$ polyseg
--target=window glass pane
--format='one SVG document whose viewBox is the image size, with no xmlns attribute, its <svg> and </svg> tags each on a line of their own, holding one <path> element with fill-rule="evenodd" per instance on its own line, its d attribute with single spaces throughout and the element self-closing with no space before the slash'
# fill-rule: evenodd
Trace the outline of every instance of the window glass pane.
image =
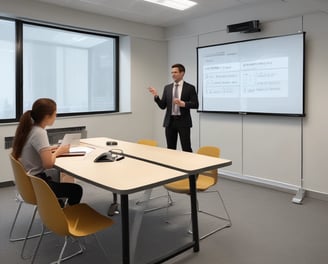
<svg viewBox="0 0 328 264">
<path fill-rule="evenodd" d="M 116 87 L 115 72 L 115 39 L 111 37 L 81 33 L 61 29 L 24 24 L 23 29 L 23 89 L 24 111 L 28 110 L 36 99 L 42 97 L 48 97 L 54 99 L 57 103 L 57 113 L 79 113 L 105 111 L 116 111 L 115 100 Z"/>
<path fill-rule="evenodd" d="M 15 39 L 15 23 L 11 21 L 0 20 L 0 62 L 1 84 L 0 109 L 0 119 L 12 119 L 16 118 L 16 114 L 15 95 L 16 95 L 15 88 Z"/>
</svg>

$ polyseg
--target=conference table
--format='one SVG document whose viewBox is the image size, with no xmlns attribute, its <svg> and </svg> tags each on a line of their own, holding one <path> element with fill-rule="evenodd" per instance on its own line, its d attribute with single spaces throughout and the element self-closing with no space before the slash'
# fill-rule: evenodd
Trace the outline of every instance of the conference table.
<svg viewBox="0 0 328 264">
<path fill-rule="evenodd" d="M 199 252 L 199 238 L 197 212 L 196 183 L 197 174 L 209 170 L 231 165 L 231 161 L 226 159 L 216 158 L 203 155 L 158 147 L 149 146 L 135 143 L 103 137 L 81 139 L 80 146 L 88 149 L 86 155 L 82 156 L 57 158 L 55 165 L 63 171 L 77 178 L 120 195 L 122 235 L 122 263 L 127 264 L 132 263 L 133 254 L 130 245 L 129 208 L 129 195 L 137 192 L 149 190 L 155 187 L 163 185 L 167 183 L 189 177 L 190 187 L 190 196 L 192 227 L 192 241 L 186 244 L 164 256 L 159 257 L 150 263 L 161 263 L 183 252 L 192 248 L 194 252 Z M 124 159 L 112 162 L 93 162 L 101 154 L 109 151 L 115 155 L 124 156 Z M 110 146 L 105 144 L 109 141 L 115 141 L 118 145 Z M 137 241 L 134 237 L 131 241 Z"/>
</svg>

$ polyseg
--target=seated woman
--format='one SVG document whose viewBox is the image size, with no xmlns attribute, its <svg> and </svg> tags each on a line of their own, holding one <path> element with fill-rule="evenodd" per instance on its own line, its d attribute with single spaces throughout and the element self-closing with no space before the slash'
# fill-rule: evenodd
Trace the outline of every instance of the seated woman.
<svg viewBox="0 0 328 264">
<path fill-rule="evenodd" d="M 69 145 L 56 147 L 50 146 L 48 136 L 45 127 L 53 125 L 56 118 L 56 104 L 52 99 L 42 98 L 35 101 L 31 110 L 26 111 L 21 117 L 14 138 L 12 155 L 23 164 L 26 171 L 30 174 L 44 179 L 55 193 L 57 197 L 64 197 L 68 199 L 68 204 L 71 205 L 79 203 L 81 199 L 83 191 L 81 186 L 74 183 L 60 182 L 46 173 L 47 170 L 53 168 L 57 156 L 69 151 Z"/>
</svg>

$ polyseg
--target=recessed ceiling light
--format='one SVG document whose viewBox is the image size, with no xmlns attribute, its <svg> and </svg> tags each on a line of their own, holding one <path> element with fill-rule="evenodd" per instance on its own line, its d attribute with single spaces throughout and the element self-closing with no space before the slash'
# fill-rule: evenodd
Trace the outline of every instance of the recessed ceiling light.
<svg viewBox="0 0 328 264">
<path fill-rule="evenodd" d="M 161 5 L 179 10 L 184 10 L 189 8 L 197 4 L 196 2 L 188 0 L 144 0 L 144 1 L 153 3 Z"/>
</svg>

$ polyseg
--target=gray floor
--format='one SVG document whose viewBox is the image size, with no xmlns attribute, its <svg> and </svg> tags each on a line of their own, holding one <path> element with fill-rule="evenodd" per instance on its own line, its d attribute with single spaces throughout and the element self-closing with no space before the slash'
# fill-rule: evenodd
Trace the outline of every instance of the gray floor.
<svg viewBox="0 0 328 264">
<path fill-rule="evenodd" d="M 191 250 L 166 262 L 172 264 L 216 263 L 229 264 L 293 264 L 328 264 L 328 202 L 306 197 L 302 205 L 293 204 L 291 200 L 294 195 L 225 179 L 221 179 L 217 187 L 224 198 L 232 219 L 232 227 L 223 230 L 201 241 L 200 252 L 194 254 Z M 188 211 L 188 197 L 184 195 L 173 195 L 174 205 L 169 208 L 169 215 L 170 223 L 166 224 L 166 209 L 145 214 L 139 234 L 134 263 L 146 263 L 165 252 L 173 249 L 191 238 L 186 232 L 189 222 L 189 216 L 183 213 Z M 107 230 L 96 235 L 107 254 L 107 258 L 96 242 L 95 236 L 82 240 L 88 249 L 83 254 L 65 263 L 120 263 L 121 259 L 120 220 L 120 216 L 114 216 L 115 225 Z M 22 242 L 8 243 L 9 229 L 17 207 L 14 187 L 0 188 L 0 203 L 1 207 L 0 220 L 0 263 L 29 263 L 29 260 L 22 260 L 19 255 Z M 83 200 L 99 211 L 105 214 L 112 197 L 110 193 L 82 182 L 78 182 L 84 187 Z M 58 257 L 62 239 L 53 234 L 46 236 L 41 245 L 36 263 L 49 263 Z M 31 212 L 31 206 L 24 206 L 21 220 L 18 224 L 17 233 L 22 233 Z M 199 216 L 201 234 L 206 233 L 215 225 L 210 218 Z M 206 196 L 198 195 L 201 207 L 205 202 L 214 210 L 217 201 L 215 195 Z M 35 238 L 28 243 L 27 252 L 31 253 L 35 244 Z M 166 199 L 155 199 L 150 206 L 164 204 Z M 163 188 L 154 189 L 154 194 L 165 193 Z M 37 218 L 34 233 L 40 229 L 40 222 Z M 131 221 L 138 207 L 132 206 L 131 215 Z M 139 194 L 132 197 L 131 205 L 135 204 Z"/>
</svg>

